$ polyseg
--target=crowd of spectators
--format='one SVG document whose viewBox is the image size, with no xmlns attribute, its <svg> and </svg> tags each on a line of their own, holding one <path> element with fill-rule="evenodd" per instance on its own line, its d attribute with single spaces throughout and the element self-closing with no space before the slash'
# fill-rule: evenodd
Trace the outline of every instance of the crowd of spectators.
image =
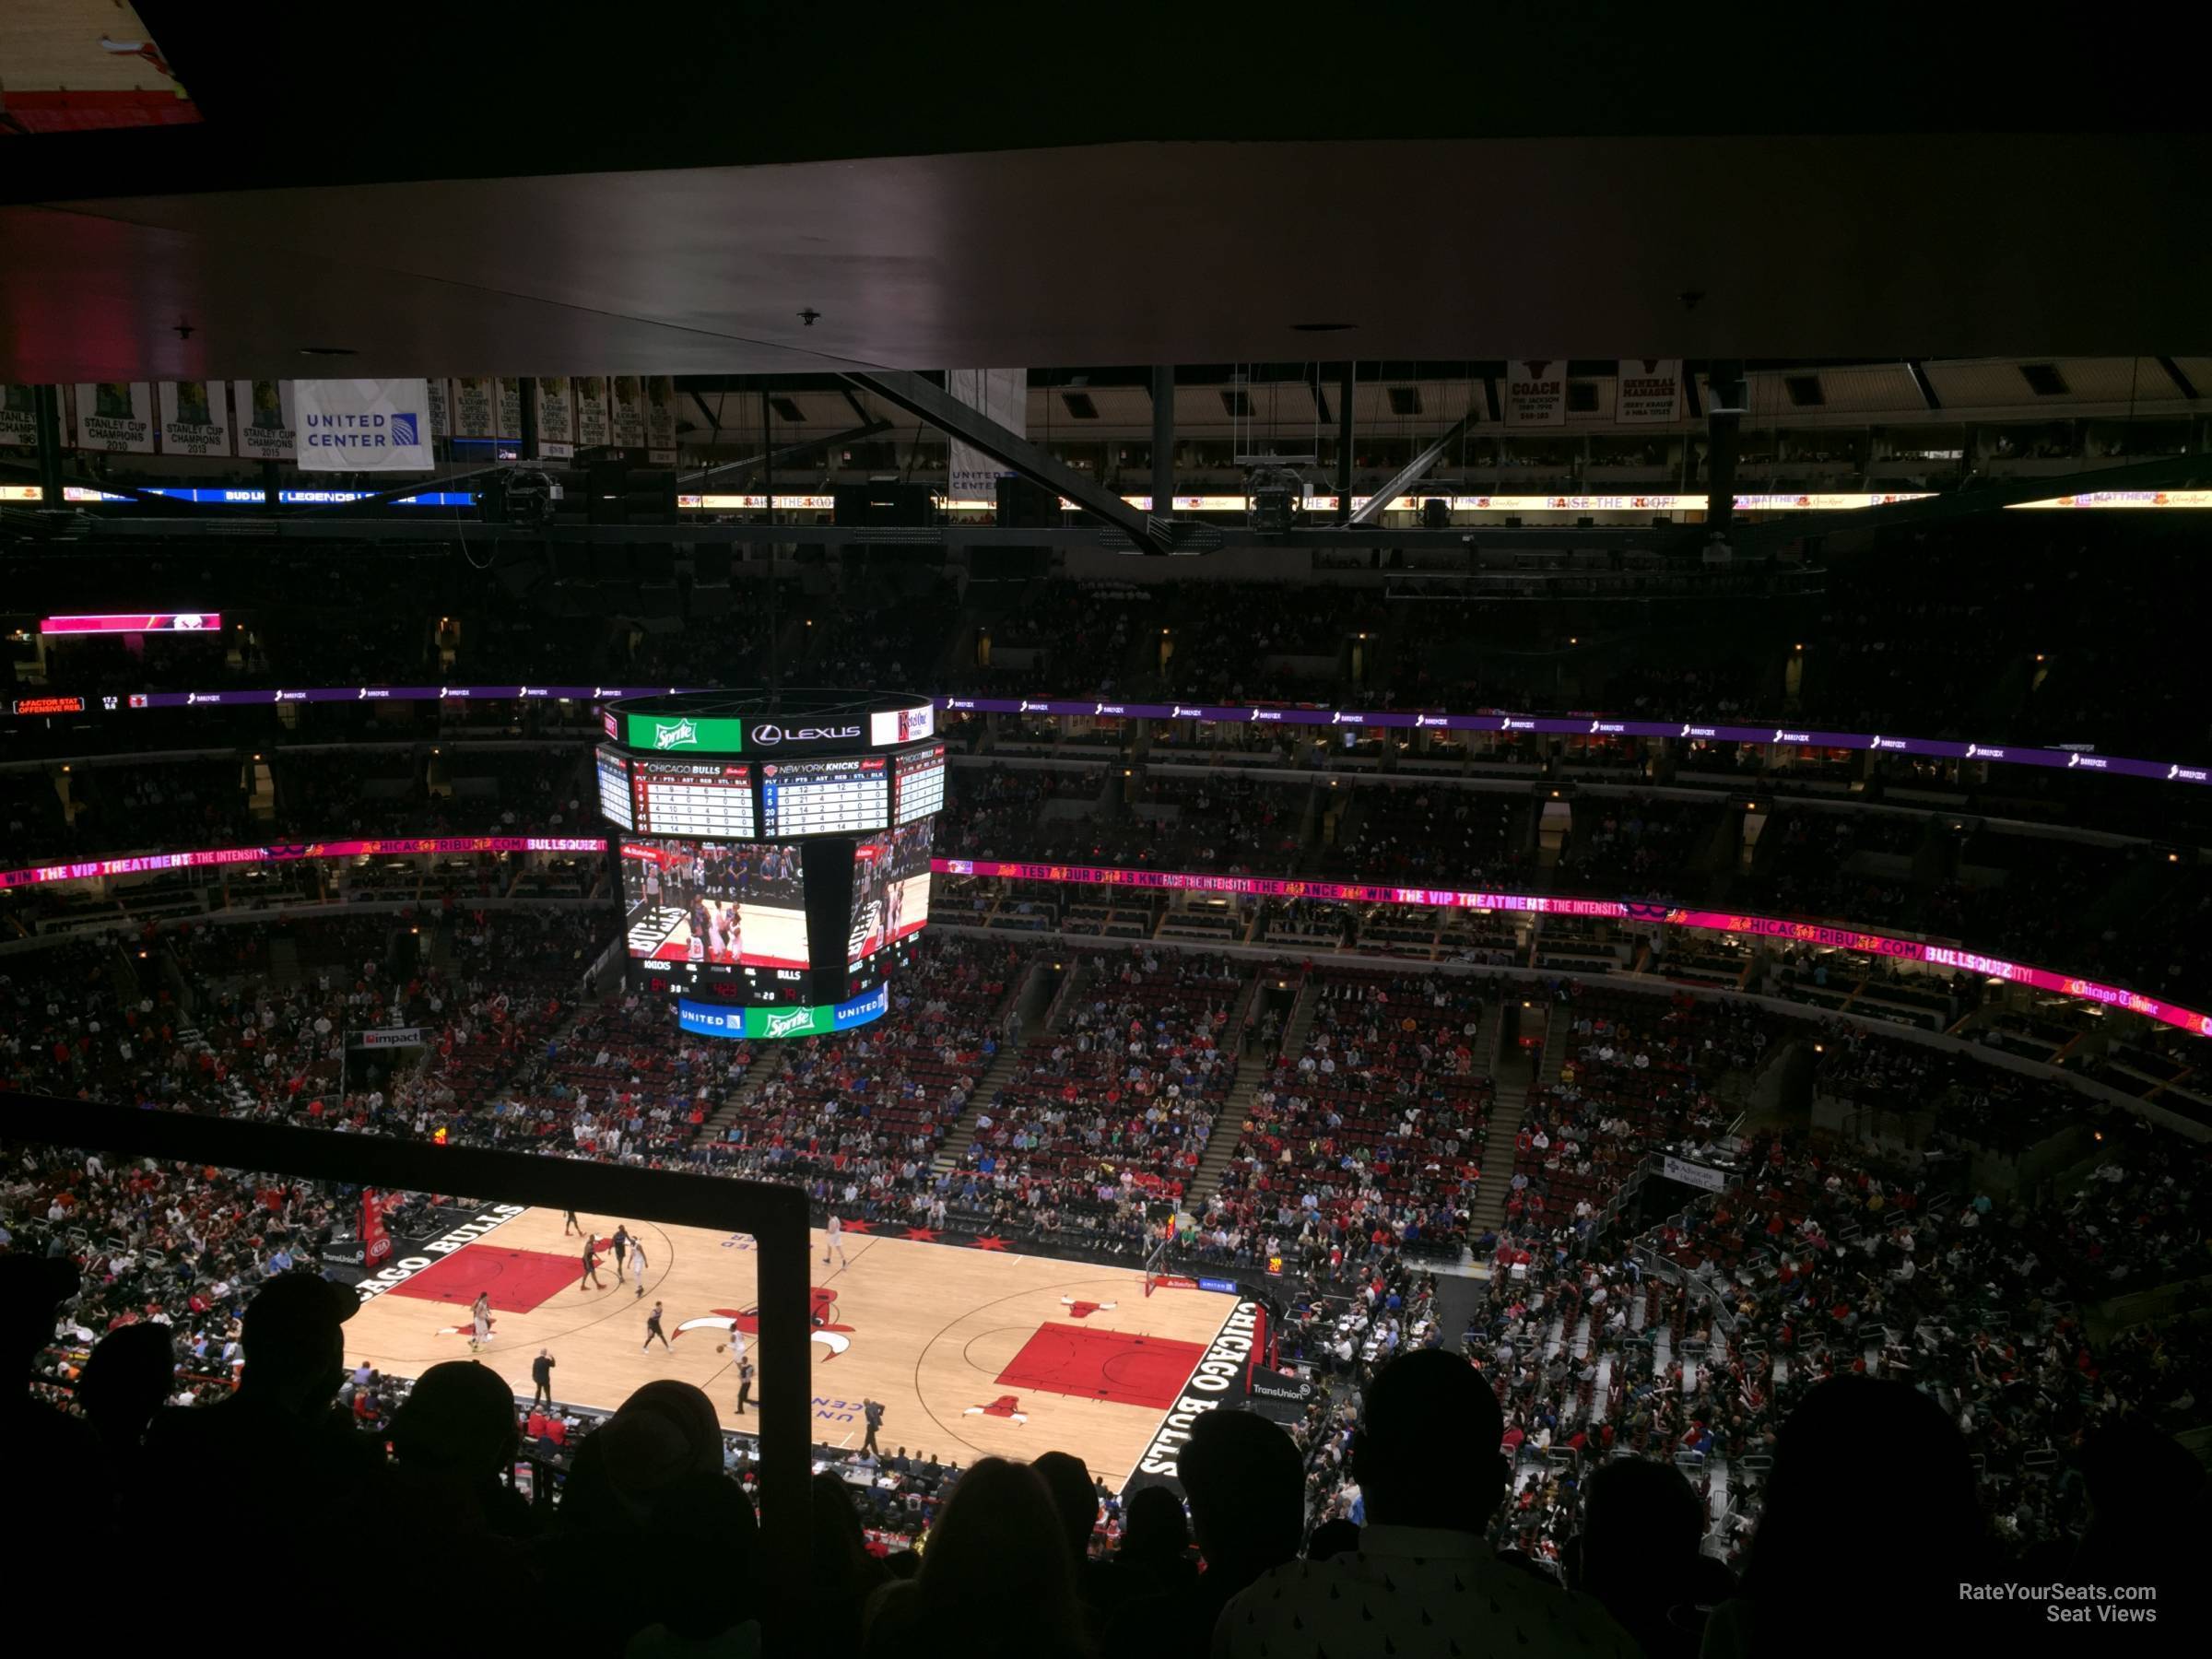
<svg viewBox="0 0 2212 1659">
<path fill-rule="evenodd" d="M 1014 1071 L 979 1114 L 973 1146 L 947 1178 L 951 1214 L 971 1222 L 1116 1251 L 1144 1248 L 1159 1206 L 1181 1209 L 1238 1064 L 1230 1043 L 1229 1021 L 1253 982 L 1248 965 L 1202 955 L 1146 949 L 1088 957 L 1059 1028 L 1037 1033 L 1021 1050 Z"/>
<path fill-rule="evenodd" d="M 1280 1052 L 1261 1082 L 1217 1191 L 1207 1196 L 1194 1243 L 1202 1255 L 1230 1261 L 1296 1261 L 1305 1272 L 1338 1272 L 1406 1253 L 1457 1255 L 1465 1238 L 1494 1087 L 1482 1060 L 1488 1046 L 1484 990 L 1465 979 L 1318 971 L 1307 984 L 1313 1015 L 1299 1053 Z"/>
<path fill-rule="evenodd" d="M 1962 1189 L 1955 1162 L 1902 1168 L 1827 1140 L 1762 1132 L 1715 1160 L 1744 1177 L 1653 1220 L 1594 1225 L 1627 1165 L 1662 1146 L 1701 1156 L 1723 1145 L 1722 1077 L 1756 1074 L 1777 1035 L 1765 1014 L 1564 983 L 1552 992 L 1565 1054 L 1556 1083 L 1531 1095 L 1501 1234 L 1466 1231 L 1490 1096 L 1485 1054 L 1499 987 L 1454 978 L 1312 971 L 1312 1028 L 1297 1051 L 1273 1055 L 1220 1194 L 1179 1238 L 1185 1260 L 1274 1261 L 1302 1291 L 1281 1356 L 1317 1382 L 1296 1432 L 1311 1522 L 1377 1525 L 1380 1495 L 1353 1437 L 1398 1354 L 1434 1343 L 1434 1285 L 1416 1270 L 1424 1247 L 1466 1239 L 1492 1266 L 1486 1300 L 1463 1342 L 1495 1394 L 1508 1478 L 1484 1535 L 1536 1572 L 1578 1583 L 1609 1469 L 1626 1463 L 1679 1469 L 1711 1554 L 1750 1572 L 1794 1413 L 1830 1378 L 1896 1381 L 1935 1405 L 1973 1464 L 1998 1556 L 2050 1562 L 2097 1524 L 2080 1477 L 2112 1433 L 2193 1428 L 2212 1379 L 2212 1342 L 2187 1306 L 2097 1339 L 2081 1311 L 2103 1298 L 2202 1274 L 2212 1205 L 2196 1144 L 2116 1111 L 2098 1113 L 2099 1157 L 2080 1182 L 2048 1198 Z M 1002 1042 L 1022 1040 L 1007 1006 L 1027 957 L 1002 941 L 932 939 L 892 1018 L 857 1041 L 794 1044 L 778 1081 L 748 1097 L 749 1047 L 668 1042 L 665 1009 L 576 995 L 600 930 L 571 915 L 457 915 L 435 954 L 403 920 L 361 916 L 150 934 L 179 963 L 193 1020 L 167 995 L 127 1001 L 109 946 L 80 940 L 0 985 L 7 1086 L 323 1122 L 335 1128 L 502 1144 L 519 1135 L 572 1156 L 728 1168 L 798 1180 L 847 1215 L 1002 1224 L 1091 1250 L 1148 1246 L 1160 1203 L 1180 1210 L 1233 1067 L 1226 1028 L 1252 978 L 1244 964 L 1143 951 L 1088 960 L 1061 1020 L 1021 1050 L 1026 1066 L 982 1109 L 974 1159 L 945 1177 L 931 1159 Z M 32 1357 L 42 1383 L 99 1400 L 100 1339 L 134 1326 L 163 1326 L 152 1411 L 227 1399 L 253 1363 L 253 1299 L 347 1230 L 347 1194 L 208 1171 L 31 1153 L 0 1183 L 0 1246 L 73 1264 L 84 1285 Z M 1836 1023 L 1817 1032 L 1816 1093 L 1933 1111 L 1945 1128 L 2002 1148 L 2080 1115 L 2059 1085 Z M 916 1535 L 951 1544 L 951 1499 L 971 1473 L 904 1451 L 825 1468 L 854 1520 L 868 1581 Z M 594 1465 L 622 1420 L 525 1413 L 503 1392 L 508 1430 L 564 1474 L 563 1514 L 488 1503 L 521 1536 L 590 1516 Z M 336 1089 L 331 1040 L 351 1025 L 405 1021 L 440 1033 L 422 1077 Z M 402 1448 L 427 1381 L 363 1374 L 335 1396 L 347 1421 Z M 1099 1534 L 1141 1554 L 1146 1529 L 1088 1490 L 1067 1559 Z M 747 1489 L 747 1453 L 715 1431 L 713 1468 Z M 419 1196 L 390 1194 L 394 1225 L 423 1228 Z M 973 1215 L 973 1199 L 1013 1194 L 1018 1207 Z M 280 944 L 298 982 L 267 982 Z M 1107 1627 L 1118 1603 L 1076 1613 Z"/>
</svg>

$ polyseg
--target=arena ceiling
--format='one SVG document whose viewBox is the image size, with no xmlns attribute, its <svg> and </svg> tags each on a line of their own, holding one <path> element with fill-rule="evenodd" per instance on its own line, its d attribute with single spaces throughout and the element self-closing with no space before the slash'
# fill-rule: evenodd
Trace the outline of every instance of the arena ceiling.
<svg viewBox="0 0 2212 1659">
<path fill-rule="evenodd" d="M 454 7 L 421 32 L 351 12 L 325 26 L 289 7 L 139 6 L 205 121 L 143 132 L 0 138 L 0 382 L 386 372 L 825 372 L 845 368 L 1632 355 L 1777 360 L 2198 351 L 2212 346 L 2212 139 L 2156 131 L 2158 95 L 2129 76 L 2047 106 L 1979 39 L 1954 55 L 1924 18 L 1888 43 L 1758 40 L 1759 53 L 1656 38 L 1681 22 L 1621 12 L 1604 31 L 1482 14 L 1464 38 L 1356 13 L 1376 38 L 1351 41 L 1112 8 L 1088 33 L 1040 38 L 1028 12 L 825 29 L 804 8 L 735 8 L 688 34 L 615 34 L 605 7 L 511 35 L 505 14 Z"/>
</svg>

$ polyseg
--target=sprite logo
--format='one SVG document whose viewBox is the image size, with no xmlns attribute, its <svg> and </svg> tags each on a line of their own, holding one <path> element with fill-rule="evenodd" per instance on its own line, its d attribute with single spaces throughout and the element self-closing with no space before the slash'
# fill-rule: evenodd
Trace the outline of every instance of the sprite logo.
<svg viewBox="0 0 2212 1659">
<path fill-rule="evenodd" d="M 686 719 L 673 724 L 654 723 L 654 747 L 659 750 L 665 750 L 679 747 L 696 746 L 698 742 L 697 727 L 691 720 Z"/>
<path fill-rule="evenodd" d="M 806 1034 L 813 1029 L 814 1011 L 810 1008 L 795 1008 L 790 1010 L 770 1014 L 765 1022 L 764 1032 L 765 1038 L 775 1039 L 795 1034 Z"/>
</svg>

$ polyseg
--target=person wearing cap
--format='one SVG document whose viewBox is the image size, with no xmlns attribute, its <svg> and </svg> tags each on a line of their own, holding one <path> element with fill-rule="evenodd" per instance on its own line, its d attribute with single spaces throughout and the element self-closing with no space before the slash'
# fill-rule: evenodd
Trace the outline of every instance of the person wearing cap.
<svg viewBox="0 0 2212 1659">
<path fill-rule="evenodd" d="M 241 1537 L 259 1538 L 268 1552 L 258 1564 L 263 1583 L 293 1591 L 335 1589 L 346 1567 L 312 1526 L 269 1526 L 270 1517 L 344 1516 L 373 1493 L 382 1471 L 380 1442 L 359 1431 L 335 1398 L 344 1376 L 343 1328 L 360 1305 L 355 1292 L 306 1271 L 267 1279 L 246 1307 L 241 1323 L 243 1366 L 235 1393 L 214 1405 L 165 1410 L 152 1421 L 146 1441 L 149 1489 L 193 1494 L 195 1524 L 177 1540 L 183 1570 L 220 1573 L 236 1566 L 231 1553 Z"/>
</svg>

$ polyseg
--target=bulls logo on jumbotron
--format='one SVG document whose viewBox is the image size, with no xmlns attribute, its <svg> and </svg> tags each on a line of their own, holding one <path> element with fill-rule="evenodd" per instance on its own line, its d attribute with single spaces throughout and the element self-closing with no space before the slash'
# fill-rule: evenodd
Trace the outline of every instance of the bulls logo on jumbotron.
<svg viewBox="0 0 2212 1659">
<path fill-rule="evenodd" d="M 834 1322 L 838 1293 L 824 1287 L 810 1288 L 810 1341 L 823 1346 L 831 1359 L 847 1351 L 852 1345 L 847 1335 L 856 1327 Z M 680 1322 L 674 1335 L 678 1340 L 687 1332 L 698 1329 L 712 1329 L 758 1336 L 759 1321 L 758 1304 L 742 1310 L 716 1309 L 707 1315 Z"/>
</svg>

